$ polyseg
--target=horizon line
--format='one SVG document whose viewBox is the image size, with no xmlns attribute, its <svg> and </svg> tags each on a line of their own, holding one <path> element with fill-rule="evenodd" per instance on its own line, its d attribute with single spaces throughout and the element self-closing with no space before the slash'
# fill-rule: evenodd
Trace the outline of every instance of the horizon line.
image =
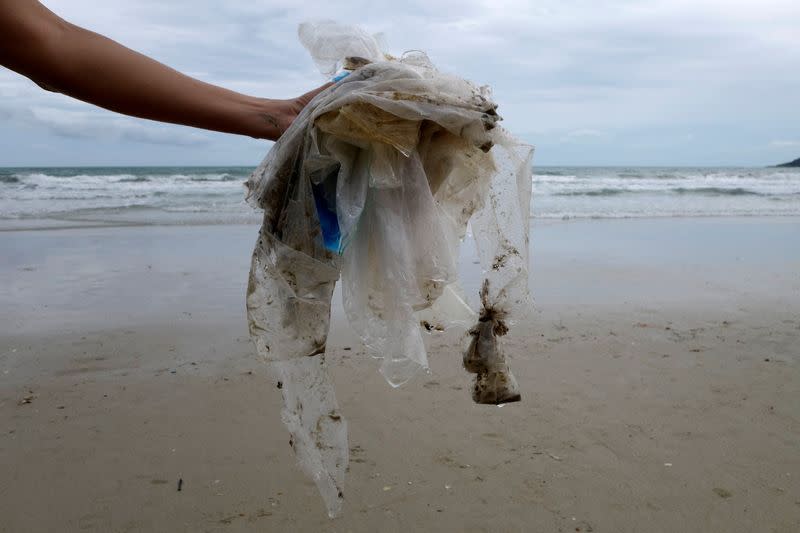
<svg viewBox="0 0 800 533">
<path fill-rule="evenodd" d="M 66 169 L 93 168 L 107 168 L 111 169 L 130 168 L 250 168 L 256 169 L 259 165 L 245 164 L 209 164 L 205 165 L 165 164 L 143 164 L 131 165 L 117 164 L 111 165 L 91 164 L 89 165 L 0 165 L 0 169 L 49 169 L 53 168 Z M 649 168 L 779 168 L 782 163 L 776 164 L 758 164 L 742 165 L 720 164 L 635 164 L 631 163 L 619 164 L 534 164 L 533 168 L 562 167 L 587 168 L 617 168 L 626 167 Z"/>
</svg>

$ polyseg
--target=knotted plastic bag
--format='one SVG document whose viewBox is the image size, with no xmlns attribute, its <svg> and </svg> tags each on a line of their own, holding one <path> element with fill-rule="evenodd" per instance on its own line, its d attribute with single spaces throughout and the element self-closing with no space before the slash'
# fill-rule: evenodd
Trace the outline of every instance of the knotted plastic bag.
<svg viewBox="0 0 800 533">
<path fill-rule="evenodd" d="M 248 200 L 264 211 L 264 220 L 252 258 L 247 300 L 250 332 L 259 353 L 268 360 L 281 383 L 284 400 L 283 420 L 292 434 L 291 442 L 302 466 L 316 482 L 331 517 L 340 511 L 348 456 L 347 433 L 324 362 L 333 287 L 341 275 L 344 306 L 348 321 L 374 356 L 382 358 L 381 372 L 392 386 L 398 386 L 429 366 L 422 333 L 457 326 L 468 332 L 468 346 L 462 357 L 465 368 L 476 375 L 472 394 L 475 402 L 496 404 L 520 400 L 519 388 L 507 365 L 500 339 L 528 307 L 528 224 L 530 205 L 532 147 L 519 142 L 498 125 L 499 117 L 489 89 L 437 70 L 424 53 L 416 52 L 394 58 L 383 53 L 377 39 L 356 27 L 327 22 L 300 25 L 300 38 L 323 73 L 329 76 L 342 68 L 353 68 L 353 73 L 314 98 L 272 148 L 248 182 Z M 458 282 L 458 250 L 469 222 L 472 226 L 484 274 L 477 313 L 466 304 Z"/>
</svg>

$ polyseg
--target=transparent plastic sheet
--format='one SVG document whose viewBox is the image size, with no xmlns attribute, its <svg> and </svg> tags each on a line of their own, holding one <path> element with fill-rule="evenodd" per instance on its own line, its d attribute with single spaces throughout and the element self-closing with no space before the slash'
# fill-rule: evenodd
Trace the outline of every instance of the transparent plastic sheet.
<svg viewBox="0 0 800 533">
<path fill-rule="evenodd" d="M 496 124 L 500 120 L 488 89 L 436 70 L 423 52 L 414 52 L 396 59 L 383 55 L 377 40 L 356 27 L 327 22 L 300 25 L 300 37 L 322 72 L 329 76 L 346 64 L 364 65 L 315 98 L 273 147 L 248 182 L 248 201 L 264 210 L 264 220 L 252 260 L 247 300 L 249 328 L 259 353 L 266 358 L 282 387 L 285 407 L 283 413 L 300 466 L 315 480 L 332 517 L 341 510 L 343 480 L 348 458 L 346 430 L 324 362 L 333 288 L 341 273 L 346 318 L 373 354 L 383 359 L 381 372 L 392 386 L 399 386 L 428 365 L 422 332 L 457 326 L 469 332 L 469 344 L 463 356 L 464 368 L 476 374 L 473 401 L 494 404 L 520 400 L 517 384 L 507 365 L 500 339 L 528 307 L 528 231 L 532 148 L 517 141 Z M 459 246 L 471 221 L 484 274 L 478 313 L 467 306 L 458 284 L 457 265 Z"/>
</svg>

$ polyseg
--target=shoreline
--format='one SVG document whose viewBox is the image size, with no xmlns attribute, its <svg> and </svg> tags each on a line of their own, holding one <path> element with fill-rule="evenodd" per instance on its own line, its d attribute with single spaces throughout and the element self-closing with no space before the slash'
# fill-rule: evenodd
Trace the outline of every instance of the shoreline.
<svg viewBox="0 0 800 533">
<path fill-rule="evenodd" d="M 63 218 L 48 217 L 42 218 L 4 219 L 0 218 L 0 233 L 31 231 L 66 230 L 84 229 L 140 227 L 187 227 L 210 226 L 260 226 L 262 214 L 253 210 L 253 214 L 242 214 L 238 220 L 222 220 L 218 217 L 205 218 L 201 215 L 192 220 L 176 217 L 173 221 L 161 220 L 150 222 L 140 220 L 130 221 L 121 221 L 97 219 Z M 743 219 L 748 220 L 784 220 L 790 222 L 800 219 L 800 214 L 778 214 L 774 215 L 754 214 L 697 214 L 691 215 L 606 216 L 533 216 L 529 218 L 531 225 L 547 225 L 551 224 L 614 221 L 680 220 L 706 220 L 710 219 L 729 220 Z"/>
</svg>

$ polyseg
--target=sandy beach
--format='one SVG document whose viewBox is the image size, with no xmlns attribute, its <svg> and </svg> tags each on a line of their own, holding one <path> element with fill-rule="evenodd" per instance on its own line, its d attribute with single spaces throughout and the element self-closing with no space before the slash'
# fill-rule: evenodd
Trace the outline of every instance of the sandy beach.
<svg viewBox="0 0 800 533">
<path fill-rule="evenodd" d="M 532 236 L 532 289 L 536 305 L 531 317 L 511 330 L 507 343 L 523 400 L 501 407 L 473 405 L 469 392 L 471 378 L 461 367 L 464 332 L 448 331 L 429 337 L 431 373 L 393 390 L 349 329 L 337 302 L 327 351 L 342 412 L 349 424 L 351 456 L 343 516 L 330 521 L 315 487 L 296 466 L 280 416 L 280 394 L 248 339 L 244 306 L 245 284 L 257 225 L 92 227 L 0 231 L 0 532 L 89 531 L 177 531 L 762 532 L 800 532 L 800 219 L 774 217 L 535 221 Z M 475 294 L 478 280 L 470 251 L 463 258 L 465 287 Z"/>
</svg>

